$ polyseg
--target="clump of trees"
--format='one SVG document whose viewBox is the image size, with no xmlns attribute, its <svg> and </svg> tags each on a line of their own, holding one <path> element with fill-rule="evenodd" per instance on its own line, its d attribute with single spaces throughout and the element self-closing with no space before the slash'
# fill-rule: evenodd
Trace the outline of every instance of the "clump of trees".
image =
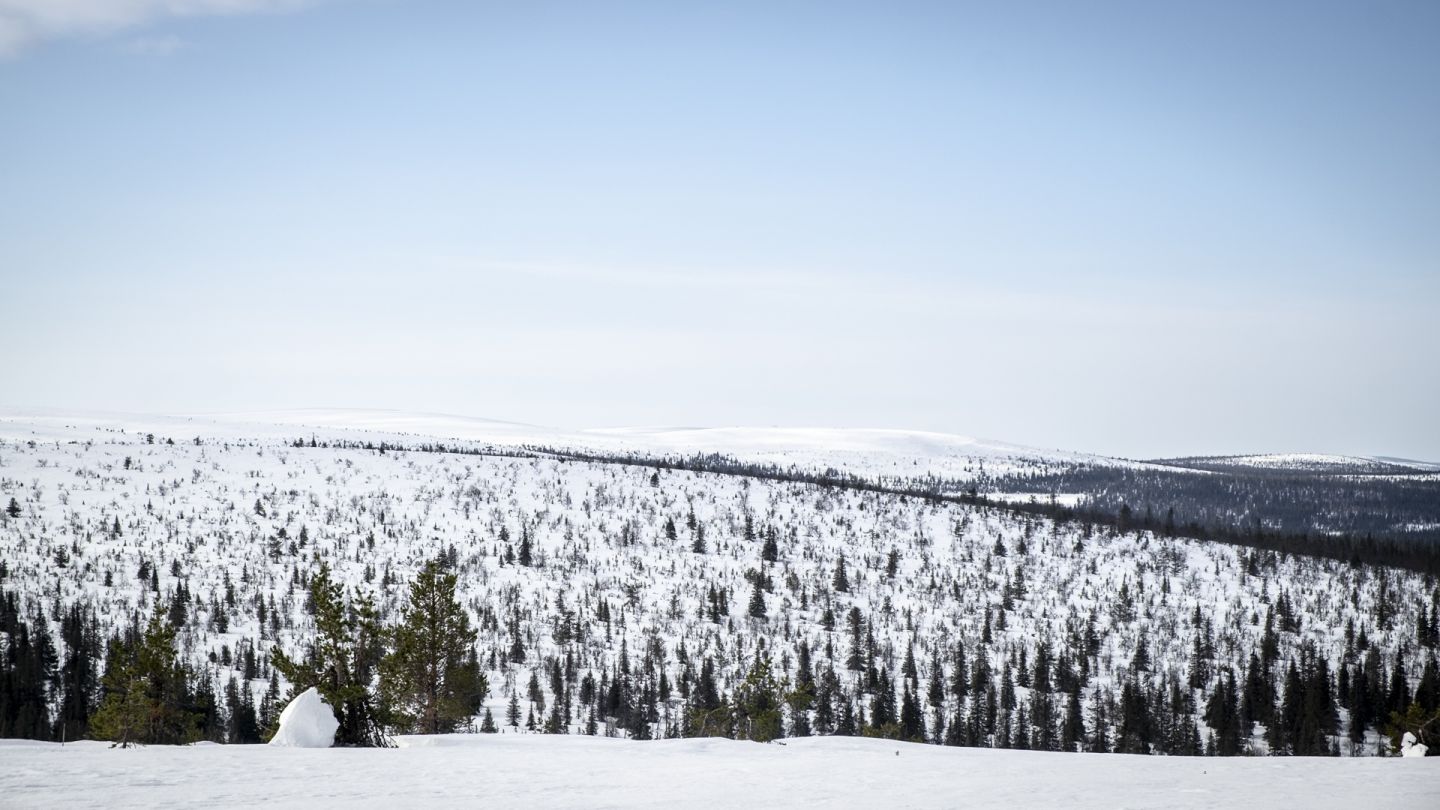
<svg viewBox="0 0 1440 810">
<path fill-rule="evenodd" d="M 105 696 L 89 723 L 93 735 L 121 747 L 137 744 L 182 744 L 199 740 L 201 723 L 207 711 L 199 704 L 201 696 L 190 689 L 191 680 L 177 656 L 175 641 L 176 629 L 161 610 L 156 610 L 144 631 L 111 642 L 103 684 Z"/>
<path fill-rule="evenodd" d="M 318 572 L 310 579 L 309 596 L 315 622 L 314 636 L 302 657 L 293 658 L 277 645 L 270 651 L 273 664 L 291 685 L 291 698 L 313 686 L 332 708 L 339 724 L 335 737 L 337 746 L 382 746 L 387 744 L 379 707 L 372 688 L 372 682 L 385 650 L 385 633 L 371 599 L 357 592 L 352 600 L 345 600 L 343 586 L 333 581 L 328 566 L 322 564 Z M 267 736 L 273 735 L 275 728 L 270 728 Z"/>
<path fill-rule="evenodd" d="M 446 572 L 440 559 L 427 562 L 409 589 L 409 600 L 396 626 L 382 626 L 371 598 L 357 592 L 346 601 L 343 587 L 332 580 L 328 567 L 323 565 L 311 580 L 309 593 L 317 623 L 314 637 L 303 657 L 293 659 L 277 646 L 271 652 L 275 666 L 291 685 L 292 696 L 314 686 L 334 710 L 339 724 L 336 746 L 389 746 L 388 733 L 448 734 L 469 723 L 479 710 L 489 689 L 474 647 L 477 634 L 456 597 L 456 575 Z"/>
</svg>

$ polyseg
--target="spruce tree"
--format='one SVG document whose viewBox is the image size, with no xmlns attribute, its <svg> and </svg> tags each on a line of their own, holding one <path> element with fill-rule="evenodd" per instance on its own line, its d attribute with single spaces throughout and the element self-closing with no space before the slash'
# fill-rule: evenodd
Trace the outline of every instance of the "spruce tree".
<svg viewBox="0 0 1440 810">
<path fill-rule="evenodd" d="M 760 584 L 758 576 L 755 582 L 754 582 L 748 608 L 748 615 L 752 617 L 762 619 L 766 618 L 767 614 L 765 599 Z"/>
<path fill-rule="evenodd" d="M 517 692 L 512 691 L 510 701 L 507 707 L 506 718 L 506 724 L 512 727 L 518 729 L 520 722 L 520 712 Z"/>
<path fill-rule="evenodd" d="M 176 630 L 166 620 L 162 610 L 157 609 L 152 615 L 144 632 L 132 634 L 128 639 L 112 640 L 104 680 L 105 696 L 90 722 L 91 733 L 98 738 L 112 741 L 112 746 L 127 747 L 137 744 L 183 744 L 200 739 L 199 717 L 185 708 L 189 700 L 186 673 L 177 656 L 175 641 Z"/>
<path fill-rule="evenodd" d="M 734 716 L 734 733 L 736 739 L 767 742 L 783 735 L 781 709 L 784 691 L 783 686 L 772 673 L 769 661 L 758 652 L 744 681 L 736 687 L 732 701 Z"/>
<path fill-rule="evenodd" d="M 766 538 L 762 548 L 761 557 L 762 561 L 770 563 L 775 563 L 778 559 L 778 547 L 775 530 L 772 526 L 766 533 Z"/>
<path fill-rule="evenodd" d="M 533 566 L 533 545 L 528 527 L 522 525 L 522 538 L 518 554 L 518 561 L 520 565 L 527 567 Z"/>
<path fill-rule="evenodd" d="M 85 614 L 78 603 L 72 605 L 62 621 L 61 634 L 66 650 L 60 674 L 62 689 L 59 723 L 59 737 L 63 740 L 75 740 L 84 737 L 88 731 L 90 714 L 96 709 L 101 693 L 101 684 L 98 669 L 98 661 L 101 651 L 100 635 L 93 619 Z"/>
<path fill-rule="evenodd" d="M 1086 733 L 1078 687 L 1069 692 L 1067 699 L 1066 715 L 1061 731 L 1061 749 L 1068 752 L 1075 752 L 1084 744 Z"/>
<path fill-rule="evenodd" d="M 1213 753 L 1220 756 L 1234 756 L 1243 753 L 1242 746 L 1243 732 L 1237 698 L 1237 689 L 1233 674 L 1227 672 L 1226 677 L 1220 680 L 1206 705 L 1204 719 L 1215 732 L 1215 742 Z"/>
<path fill-rule="evenodd" d="M 260 729 L 252 692 L 247 681 L 242 687 L 233 675 L 227 683 L 225 690 L 225 698 L 228 714 L 228 720 L 226 727 L 225 741 L 234 744 L 260 743 Z"/>
<path fill-rule="evenodd" d="M 42 615 L 35 616 L 33 626 L 20 618 L 18 601 L 14 594 L 6 593 L 0 601 L 0 736 L 36 739 L 49 739 L 51 735 L 49 696 L 54 690 L 56 655 Z"/>
<path fill-rule="evenodd" d="M 438 560 L 428 561 L 410 587 L 409 600 L 399 625 L 392 631 L 392 649 L 380 665 L 381 692 L 396 728 L 410 733 L 431 734 L 451 732 L 475 714 L 488 689 L 472 649 L 478 633 L 471 627 L 469 617 L 455 596 L 457 575 L 444 572 Z"/>
<path fill-rule="evenodd" d="M 923 717 L 917 696 L 911 686 L 910 679 L 904 679 L 903 692 L 898 721 L 900 739 L 915 742 L 924 742 L 924 732 Z"/>
</svg>

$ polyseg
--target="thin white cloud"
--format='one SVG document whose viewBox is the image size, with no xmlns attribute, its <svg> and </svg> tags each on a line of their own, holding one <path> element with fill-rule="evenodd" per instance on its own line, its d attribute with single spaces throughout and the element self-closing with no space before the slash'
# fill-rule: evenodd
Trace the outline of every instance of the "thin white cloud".
<svg viewBox="0 0 1440 810">
<path fill-rule="evenodd" d="M 444 267 L 481 269 L 535 278 L 546 278 L 567 282 L 586 282 L 632 288 L 657 289 L 736 290 L 776 291 L 782 289 L 805 290 L 814 289 L 816 285 L 837 283 L 837 274 L 787 268 L 749 269 L 729 269 L 710 266 L 624 266 L 574 262 L 515 262 L 472 260 L 459 257 L 449 257 L 440 259 Z"/>
<path fill-rule="evenodd" d="M 153 36 L 138 37 L 125 42 L 122 47 L 125 52 L 138 56 L 162 57 L 170 55 L 187 47 L 187 43 L 181 38 L 171 35 Z"/>
<path fill-rule="evenodd" d="M 315 0 L 0 0 L 0 56 L 12 56 L 37 42 L 74 35 L 105 34 L 140 26 L 169 17 L 239 14 L 288 11 L 311 4 Z"/>
</svg>

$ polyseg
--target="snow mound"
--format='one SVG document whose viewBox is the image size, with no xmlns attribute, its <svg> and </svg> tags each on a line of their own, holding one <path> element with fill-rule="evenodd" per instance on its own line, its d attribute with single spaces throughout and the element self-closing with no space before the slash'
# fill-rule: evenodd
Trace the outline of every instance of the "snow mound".
<svg viewBox="0 0 1440 810">
<path fill-rule="evenodd" d="M 1410 732 L 1406 732 L 1402 738 L 1401 753 L 1401 757 L 1426 757 L 1428 750 L 1428 746 L 1418 743 L 1414 734 Z"/>
<path fill-rule="evenodd" d="M 315 687 L 311 687 L 292 700 L 281 713 L 279 728 L 268 744 L 275 746 L 310 748 L 327 748 L 332 746 L 338 725 L 331 708 L 319 694 Z"/>
</svg>

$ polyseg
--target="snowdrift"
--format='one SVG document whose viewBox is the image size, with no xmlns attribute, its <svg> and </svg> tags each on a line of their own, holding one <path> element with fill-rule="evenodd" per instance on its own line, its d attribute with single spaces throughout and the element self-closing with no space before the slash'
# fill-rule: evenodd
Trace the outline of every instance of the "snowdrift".
<svg viewBox="0 0 1440 810">
<path fill-rule="evenodd" d="M 328 748 L 332 746 L 338 725 L 331 708 L 319 694 L 316 688 L 312 687 L 299 695 L 288 704 L 281 714 L 279 728 L 269 745 L 273 746 L 307 748 Z"/>
</svg>

